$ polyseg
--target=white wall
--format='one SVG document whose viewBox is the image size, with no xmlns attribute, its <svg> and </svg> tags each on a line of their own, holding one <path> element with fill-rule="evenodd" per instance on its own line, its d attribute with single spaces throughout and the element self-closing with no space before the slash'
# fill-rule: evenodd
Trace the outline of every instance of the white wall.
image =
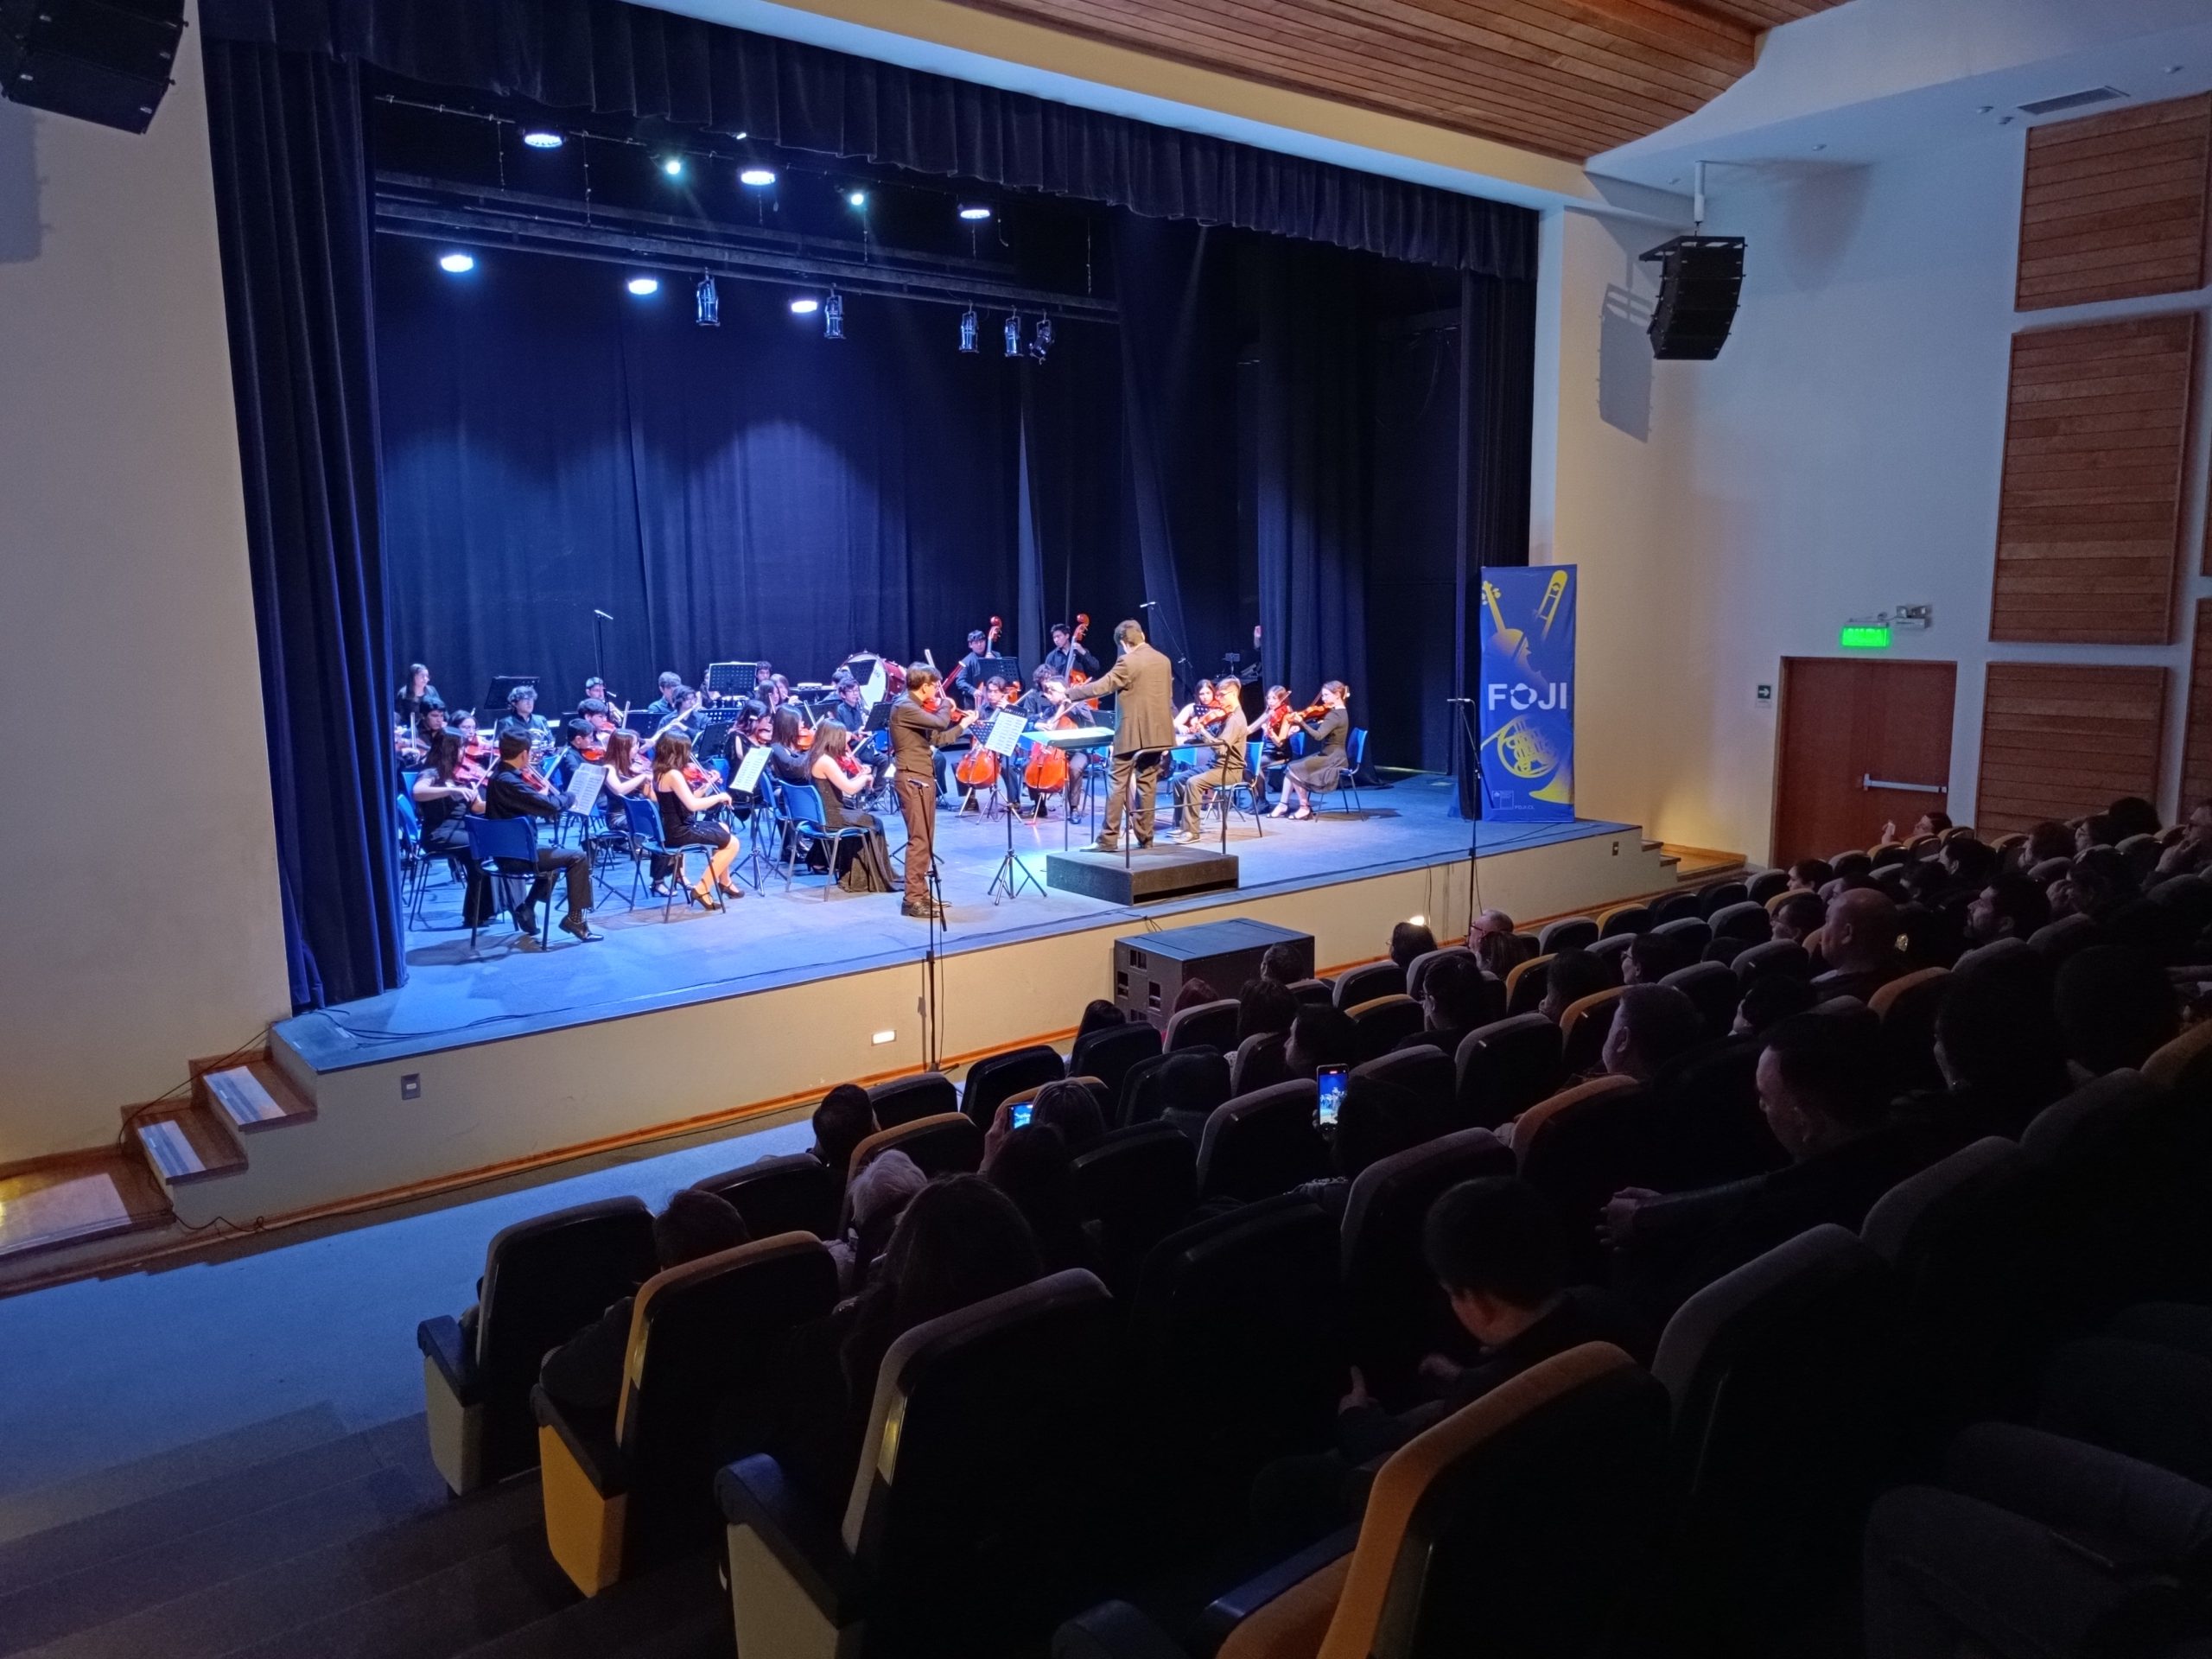
<svg viewBox="0 0 2212 1659">
<path fill-rule="evenodd" d="M 2161 663 L 2171 668 L 2166 810 L 2176 796 L 2188 652 L 2204 523 L 2203 388 L 2184 522 L 2175 644 L 2156 648 L 1991 645 L 1987 637 L 2011 337 L 2015 329 L 2205 305 L 2207 294 L 2015 315 L 2012 300 L 2024 139 L 2009 132 L 1872 168 L 1730 169 L 1706 228 L 1750 238 L 1743 307 L 1725 353 L 1714 364 L 1651 363 L 1641 328 L 1655 285 L 1633 256 L 1659 238 L 1570 212 L 1548 218 L 1539 369 L 1535 557 L 1582 566 L 1578 804 L 1586 814 L 1639 822 L 1664 840 L 1764 855 L 1770 840 L 1776 721 L 1754 688 L 1777 682 L 1783 655 L 1836 655 L 1840 624 L 1907 601 L 1934 606 L 1932 631 L 1897 634 L 1892 655 L 1957 661 L 1950 810 L 1963 823 L 1974 815 L 1984 665 L 1990 658 Z"/>
<path fill-rule="evenodd" d="M 237 449 L 196 32 L 188 29 L 175 86 L 143 138 L 0 104 L 0 658 L 12 689 L 6 893 L 0 897 L 0 1162 L 112 1139 L 121 1106 L 154 1097 L 182 1080 L 188 1058 L 227 1052 L 288 1010 Z"/>
</svg>

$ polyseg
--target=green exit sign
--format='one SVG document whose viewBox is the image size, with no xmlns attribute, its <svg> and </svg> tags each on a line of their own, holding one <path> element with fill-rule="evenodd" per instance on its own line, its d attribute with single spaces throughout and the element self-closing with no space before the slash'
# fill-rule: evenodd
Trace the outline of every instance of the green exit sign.
<svg viewBox="0 0 2212 1659">
<path fill-rule="evenodd" d="M 1891 644 L 1891 629 L 1886 625 L 1846 625 L 1840 629 L 1839 642 L 1840 648 L 1865 650 L 1886 649 Z"/>
</svg>

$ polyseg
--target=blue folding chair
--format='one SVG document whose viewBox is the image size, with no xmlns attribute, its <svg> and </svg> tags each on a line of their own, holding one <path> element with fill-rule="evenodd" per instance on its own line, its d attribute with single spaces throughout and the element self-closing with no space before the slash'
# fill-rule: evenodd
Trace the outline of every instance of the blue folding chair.
<svg viewBox="0 0 2212 1659">
<path fill-rule="evenodd" d="M 810 786 L 804 786 L 779 779 L 774 780 L 780 806 L 791 830 L 785 874 L 787 889 L 795 877 L 798 861 L 813 846 L 823 848 L 828 864 L 823 896 L 826 902 L 837 880 L 838 851 L 847 841 L 865 839 L 868 830 L 860 826 L 830 827 L 821 821 L 819 794 Z"/>
<path fill-rule="evenodd" d="M 539 877 L 536 823 L 531 817 L 518 817 L 493 820 L 472 812 L 464 818 L 475 874 L 485 882 L 487 895 L 500 912 L 511 912 L 517 906 L 505 902 L 506 881 L 522 880 L 534 886 Z M 552 905 L 549 899 L 540 920 L 541 944 L 550 944 Z M 484 918 L 479 917 L 470 924 L 470 947 L 474 948 Z"/>
<path fill-rule="evenodd" d="M 432 859 L 423 849 L 421 816 L 410 792 L 416 772 L 402 773 L 402 787 L 395 796 L 401 858 L 403 908 L 410 926 L 418 925 Z"/>
<path fill-rule="evenodd" d="M 1335 783 L 1323 795 L 1338 799 L 1340 809 L 1347 812 L 1363 812 L 1355 779 L 1364 764 L 1369 734 L 1367 728 L 1355 728 L 1350 732 L 1347 741 L 1345 766 Z M 1349 796 L 1349 806 L 1343 805 L 1343 798 Z"/>
<path fill-rule="evenodd" d="M 627 833 L 627 849 L 631 857 L 631 878 L 626 896 L 634 908 L 639 866 L 659 855 L 671 860 L 671 885 L 664 897 L 664 921 L 669 919 L 679 888 L 688 906 L 696 901 L 690 891 L 683 855 L 707 849 L 689 847 L 671 848 L 664 842 L 656 803 L 632 796 L 621 798 Z"/>
</svg>

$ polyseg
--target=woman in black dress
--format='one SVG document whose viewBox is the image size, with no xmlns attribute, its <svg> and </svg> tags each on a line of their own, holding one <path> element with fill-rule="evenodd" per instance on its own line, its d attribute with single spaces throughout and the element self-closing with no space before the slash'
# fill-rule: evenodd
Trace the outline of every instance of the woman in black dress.
<svg viewBox="0 0 2212 1659">
<path fill-rule="evenodd" d="M 431 741 L 425 765 L 416 775 L 410 790 L 421 823 L 421 845 L 426 855 L 467 861 L 470 846 L 466 823 L 467 813 L 482 804 L 479 790 L 461 779 L 462 744 L 457 734 L 442 732 Z"/>
<path fill-rule="evenodd" d="M 740 855 L 738 844 L 728 826 L 701 816 L 730 803 L 730 796 L 694 762 L 690 740 L 677 732 L 666 732 L 655 743 L 652 765 L 655 797 L 660 816 L 663 842 L 672 850 L 691 846 L 710 849 L 708 874 L 688 891 L 706 909 L 721 909 L 715 893 L 741 899 L 744 893 L 728 874 Z"/>
<path fill-rule="evenodd" d="M 815 729 L 810 768 L 813 785 L 821 803 L 822 823 L 830 829 L 861 828 L 867 832 L 863 837 L 842 839 L 836 845 L 835 874 L 847 892 L 887 893 L 893 888 L 887 843 L 880 819 L 871 812 L 855 809 L 849 804 L 865 796 L 872 783 L 869 770 L 850 757 L 849 730 L 836 720 L 826 720 Z"/>
<path fill-rule="evenodd" d="M 1319 696 L 1322 712 L 1318 721 L 1309 721 L 1305 710 L 1293 713 L 1289 725 L 1306 734 L 1309 746 L 1307 754 L 1290 763 L 1283 775 L 1284 799 L 1276 805 L 1270 816 L 1311 819 L 1311 792 L 1332 789 L 1347 767 L 1349 689 L 1339 680 L 1324 683 Z"/>
</svg>

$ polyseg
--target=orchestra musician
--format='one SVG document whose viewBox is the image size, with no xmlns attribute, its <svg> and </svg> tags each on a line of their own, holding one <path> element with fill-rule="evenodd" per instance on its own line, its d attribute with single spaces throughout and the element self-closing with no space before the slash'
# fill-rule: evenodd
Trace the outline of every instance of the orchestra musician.
<svg viewBox="0 0 2212 1659">
<path fill-rule="evenodd" d="M 986 630 L 976 629 L 967 634 L 967 652 L 957 662 L 947 684 L 962 706 L 972 709 L 978 699 L 982 683 L 982 664 L 989 650 L 989 635 Z"/>
<path fill-rule="evenodd" d="M 467 861 L 471 850 L 465 819 L 471 810 L 480 809 L 483 798 L 480 790 L 464 778 L 462 746 L 459 735 L 451 732 L 442 732 L 429 741 L 427 763 L 413 781 L 410 791 L 421 823 L 420 848 L 429 855 Z"/>
<path fill-rule="evenodd" d="M 937 798 L 935 760 L 938 748 L 956 740 L 973 717 L 955 715 L 936 670 L 925 662 L 908 665 L 906 693 L 893 709 L 889 723 L 897 792 L 907 833 L 902 914 L 918 918 L 942 919 L 941 912 L 930 896 L 928 882 L 933 853 Z"/>
<path fill-rule="evenodd" d="M 973 713 L 976 718 L 969 731 L 969 750 L 956 766 L 955 784 L 966 791 L 962 810 L 969 799 L 982 804 L 989 791 L 998 791 L 1011 810 L 1019 803 L 1019 781 L 1010 775 L 1010 761 L 986 747 L 983 741 L 998 714 L 1011 708 L 1007 682 L 995 674 L 978 686 Z"/>
<path fill-rule="evenodd" d="M 411 729 L 418 728 L 423 709 L 432 706 L 442 709 L 445 704 L 430 681 L 429 670 L 424 664 L 416 663 L 409 665 L 406 679 L 395 696 L 394 712 L 399 724 Z"/>
<path fill-rule="evenodd" d="M 587 704 L 596 702 L 611 709 L 611 703 L 603 678 L 594 673 L 584 682 L 577 712 L 582 713 Z"/>
<path fill-rule="evenodd" d="M 1312 818 L 1311 791 L 1332 788 L 1346 766 L 1350 718 L 1347 710 L 1350 692 L 1343 682 L 1332 680 L 1322 685 L 1318 703 L 1304 710 L 1292 710 L 1288 720 L 1291 728 L 1307 735 L 1310 752 L 1288 764 L 1283 774 L 1284 797 L 1269 816 L 1304 820 Z"/>
<path fill-rule="evenodd" d="M 1050 631 L 1053 649 L 1046 654 L 1041 667 L 1051 671 L 1055 678 L 1066 682 L 1072 671 L 1088 679 L 1096 677 L 1100 669 L 1098 659 L 1082 645 L 1073 641 L 1071 630 L 1067 623 L 1054 623 Z"/>
<path fill-rule="evenodd" d="M 1241 683 L 1232 675 L 1213 683 L 1211 713 L 1196 718 L 1192 729 L 1192 741 L 1212 751 L 1212 764 L 1185 780 L 1179 837 L 1187 843 L 1201 839 L 1201 820 L 1206 799 L 1216 788 L 1234 788 L 1244 780 L 1249 726 L 1241 704 Z"/>
<path fill-rule="evenodd" d="M 532 755 L 549 752 L 553 743 L 549 722 L 535 713 L 537 696 L 536 686 L 517 685 L 509 691 L 507 714 L 498 721 L 494 735 L 503 742 L 509 735 L 519 735 L 524 739 Z"/>
<path fill-rule="evenodd" d="M 603 751 L 590 721 L 580 716 L 572 716 L 563 723 L 564 744 L 547 770 L 547 779 L 554 791 L 566 792 L 578 766 Z"/>
<path fill-rule="evenodd" d="M 589 855 L 580 849 L 540 844 L 537 849 L 537 876 L 513 917 L 527 947 L 535 942 L 537 906 L 550 902 L 556 874 L 564 879 L 567 911 L 559 926 L 581 942 L 594 942 L 604 938 L 591 928 L 587 917 L 594 900 Z M 565 796 L 555 793 L 530 765 L 530 739 L 523 731 L 501 735 L 499 760 L 484 791 L 484 815 L 493 821 L 529 816 L 557 823 L 569 801 Z"/>
<path fill-rule="evenodd" d="M 1015 705 L 1027 718 L 1033 729 L 1067 729 L 1083 723 L 1072 711 L 1068 689 L 1063 679 L 1046 664 L 1036 670 L 1034 688 Z M 1090 758 L 1078 750 L 1062 753 L 1064 781 L 1060 789 L 1065 810 L 1071 816 L 1079 810 L 1083 799 L 1084 772 Z M 1045 792 L 1032 786 L 1030 790 L 1035 812 L 1041 815 L 1046 805 Z M 1025 765 L 1025 783 L 1030 776 Z"/>
<path fill-rule="evenodd" d="M 743 898 L 743 890 L 728 874 L 739 855 L 739 844 L 728 826 L 702 816 L 732 803 L 728 791 L 706 782 L 695 788 L 689 774 L 695 766 L 690 739 L 679 731 L 664 731 L 654 743 L 652 765 L 656 804 L 659 812 L 663 843 L 672 849 L 696 846 L 710 849 L 707 874 L 688 890 L 693 898 L 709 911 L 724 908 L 718 893 L 732 899 Z"/>
<path fill-rule="evenodd" d="M 810 780 L 808 753 L 800 741 L 804 728 L 798 708 L 787 703 L 775 708 L 770 718 L 771 772 L 780 780 L 803 785 Z"/>
<path fill-rule="evenodd" d="M 684 686 L 681 677 L 671 670 L 658 675 L 658 684 L 659 695 L 645 710 L 650 730 L 658 733 L 679 712 L 676 695 Z"/>
<path fill-rule="evenodd" d="M 651 766 L 640 748 L 637 733 L 619 728 L 607 735 L 604 763 L 607 770 L 601 797 L 609 831 L 629 842 L 628 814 L 621 804 L 635 798 L 652 804 L 653 779 Z M 663 852 L 650 855 L 651 894 L 665 899 L 676 860 Z"/>
<path fill-rule="evenodd" d="M 1258 771 L 1254 781 L 1255 802 L 1263 806 L 1267 804 L 1271 779 L 1278 779 L 1293 758 L 1290 696 L 1287 687 L 1278 684 L 1267 688 L 1262 712 L 1253 724 L 1253 734 L 1260 740 L 1261 747 Z"/>
<path fill-rule="evenodd" d="M 839 719 L 829 718 L 817 727 L 809 766 L 813 786 L 820 801 L 823 825 L 832 830 L 859 828 L 867 833 L 860 838 L 841 837 L 834 847 L 832 874 L 845 890 L 856 893 L 888 893 L 893 887 L 887 846 L 880 818 L 855 805 L 872 787 L 871 772 L 850 752 L 850 734 Z"/>
<path fill-rule="evenodd" d="M 1142 626 L 1134 620 L 1126 620 L 1114 629 L 1118 654 L 1115 666 L 1080 688 L 1084 702 L 1112 695 L 1116 700 L 1111 778 L 1106 803 L 1104 828 L 1096 846 L 1101 850 L 1118 850 L 1122 816 L 1134 783 L 1136 799 L 1131 832 L 1140 848 L 1149 847 L 1154 838 L 1158 761 L 1175 746 L 1171 660 L 1147 643 Z"/>
</svg>

